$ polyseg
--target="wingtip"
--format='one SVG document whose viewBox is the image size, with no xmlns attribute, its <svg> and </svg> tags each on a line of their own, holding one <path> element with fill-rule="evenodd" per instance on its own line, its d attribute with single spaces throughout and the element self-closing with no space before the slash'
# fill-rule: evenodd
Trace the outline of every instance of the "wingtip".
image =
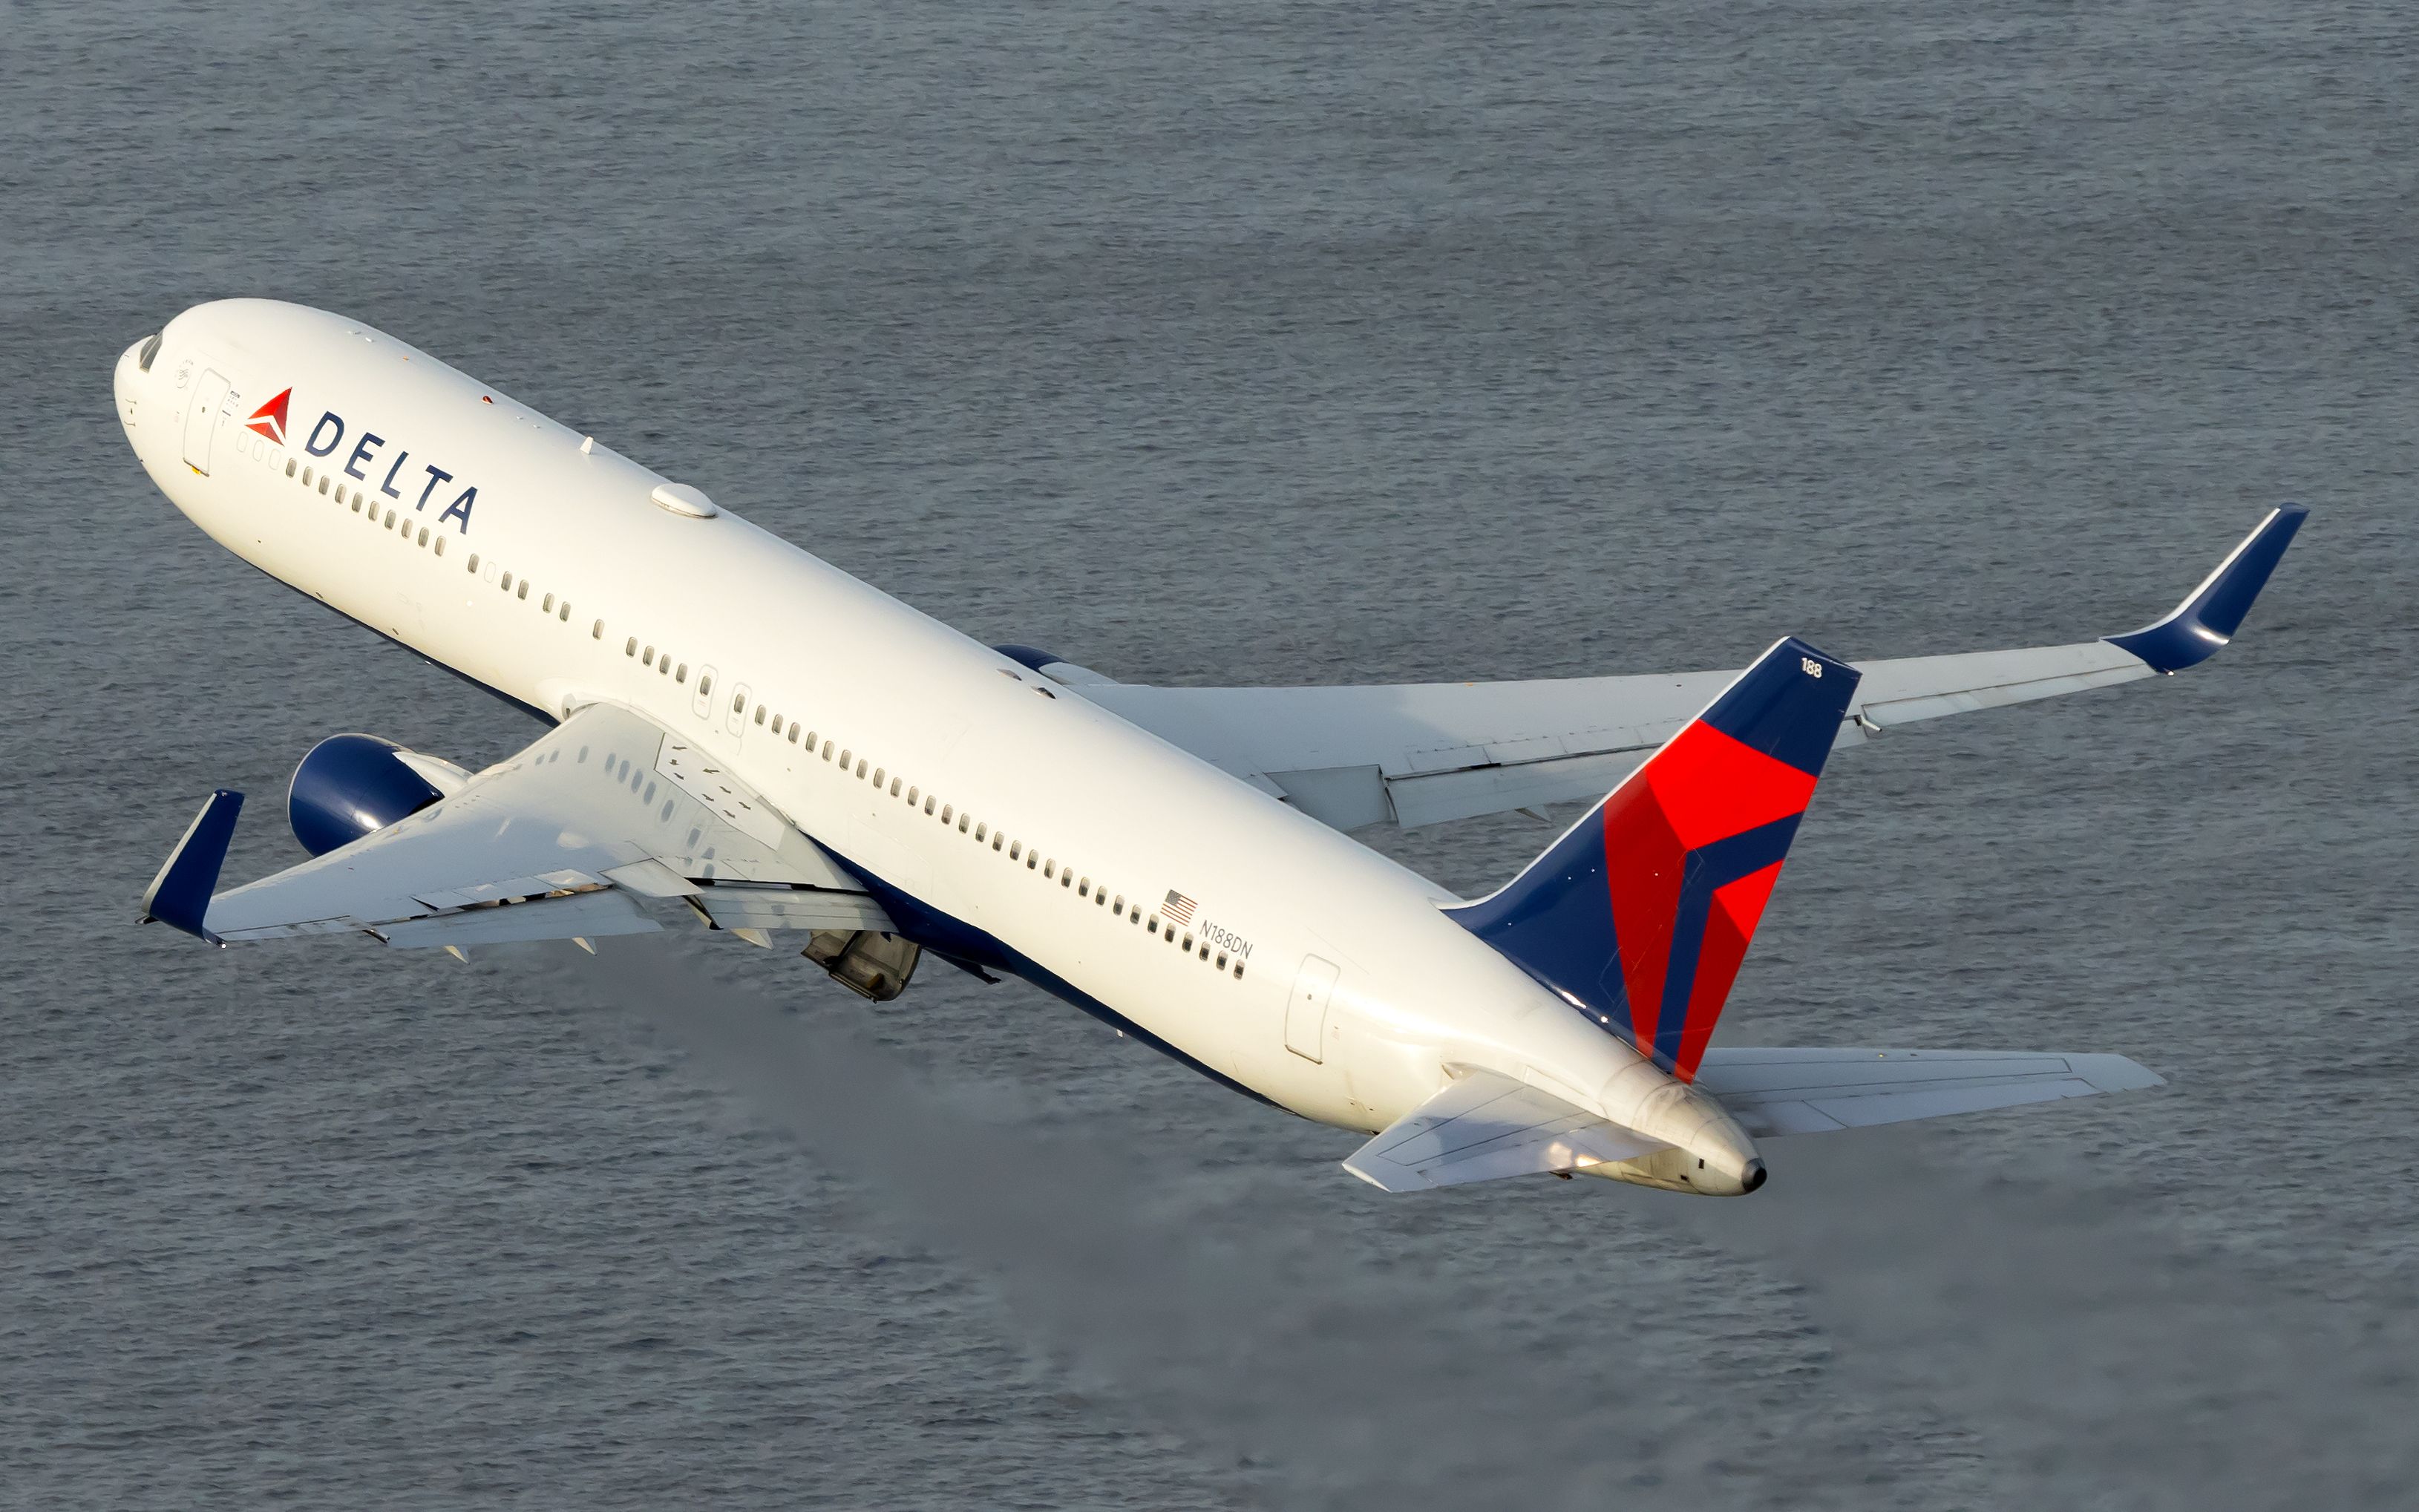
<svg viewBox="0 0 2419 1512">
<path fill-rule="evenodd" d="M 208 798 L 143 897 L 144 919 L 159 921 L 214 945 L 224 943 L 204 922 L 243 801 L 243 794 L 220 788 Z"/>
<path fill-rule="evenodd" d="M 2178 607 L 2162 619 L 2133 632 L 2104 638 L 2106 641 L 2135 656 L 2159 672 L 2169 674 L 2198 664 L 2229 643 L 2310 511 L 2305 506 L 2288 502 L 2275 507 Z"/>
</svg>

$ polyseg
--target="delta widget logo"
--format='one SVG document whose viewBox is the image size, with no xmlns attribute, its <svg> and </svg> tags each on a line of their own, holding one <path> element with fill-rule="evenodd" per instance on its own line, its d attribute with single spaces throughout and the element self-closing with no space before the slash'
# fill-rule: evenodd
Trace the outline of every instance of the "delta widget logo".
<svg viewBox="0 0 2419 1512">
<path fill-rule="evenodd" d="M 280 445 L 285 444 L 289 401 L 292 391 L 290 387 L 283 391 L 254 411 L 246 422 L 247 428 Z"/>
</svg>

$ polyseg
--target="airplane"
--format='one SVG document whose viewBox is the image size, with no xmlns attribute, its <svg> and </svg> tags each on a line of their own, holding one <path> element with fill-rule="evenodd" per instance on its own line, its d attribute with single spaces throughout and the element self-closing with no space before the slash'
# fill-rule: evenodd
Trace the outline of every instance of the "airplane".
<svg viewBox="0 0 2419 1512">
<path fill-rule="evenodd" d="M 218 946 L 332 933 L 461 955 L 496 943 L 642 934 L 681 923 L 801 955 L 867 999 L 895 1000 L 928 955 L 986 982 L 1018 977 L 1240 1094 L 1363 1137 L 1345 1169 L 1390 1193 L 1528 1175 L 1590 1175 L 1683 1194 L 1741 1196 L 1766 1180 L 1760 1141 L 2162 1085 L 2137 1062 L 2108 1053 L 1714 1046 L 1712 1033 L 1830 752 L 1906 724 L 2180 672 L 2227 644 L 2307 514 L 2278 506 L 2172 611 L 2136 631 L 2049 647 L 1849 662 L 1785 636 L 1746 669 L 1508 682 L 1312 687 L 1133 686 L 1026 645 L 985 645 L 397 338 L 345 316 L 272 300 L 233 299 L 193 306 L 119 357 L 114 389 L 123 430 L 149 478 L 203 532 L 266 574 L 552 726 L 524 749 L 480 771 L 365 733 L 333 733 L 302 756 L 285 795 L 288 823 L 310 859 L 226 892 L 216 887 L 243 797 L 222 788 L 207 799 L 143 896 L 143 916 Z M 1351 832 L 1583 802 L 1588 810 L 1502 888 L 1466 899 L 1362 845 Z"/>
</svg>

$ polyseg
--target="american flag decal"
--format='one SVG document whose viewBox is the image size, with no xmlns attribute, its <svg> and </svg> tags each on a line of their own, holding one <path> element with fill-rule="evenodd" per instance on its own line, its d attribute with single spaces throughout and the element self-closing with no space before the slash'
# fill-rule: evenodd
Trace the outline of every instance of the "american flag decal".
<svg viewBox="0 0 2419 1512">
<path fill-rule="evenodd" d="M 1190 925 L 1196 904 L 1194 900 L 1170 888 L 1165 897 L 1161 912 L 1179 925 Z"/>
</svg>

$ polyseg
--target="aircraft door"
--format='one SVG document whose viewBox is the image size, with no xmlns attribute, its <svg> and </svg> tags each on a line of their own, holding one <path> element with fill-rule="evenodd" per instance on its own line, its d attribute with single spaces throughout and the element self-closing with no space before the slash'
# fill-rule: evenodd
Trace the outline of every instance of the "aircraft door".
<svg viewBox="0 0 2419 1512">
<path fill-rule="evenodd" d="M 1323 1063 L 1323 1046 L 1331 997 L 1338 976 L 1338 966 L 1314 955 L 1303 959 L 1286 1013 L 1284 1031 L 1287 1048 L 1315 1063 Z"/>
<path fill-rule="evenodd" d="M 212 369 L 202 372 L 189 399 L 184 428 L 183 456 L 195 472 L 205 475 L 210 473 L 212 445 L 229 385 L 225 378 Z"/>
</svg>

